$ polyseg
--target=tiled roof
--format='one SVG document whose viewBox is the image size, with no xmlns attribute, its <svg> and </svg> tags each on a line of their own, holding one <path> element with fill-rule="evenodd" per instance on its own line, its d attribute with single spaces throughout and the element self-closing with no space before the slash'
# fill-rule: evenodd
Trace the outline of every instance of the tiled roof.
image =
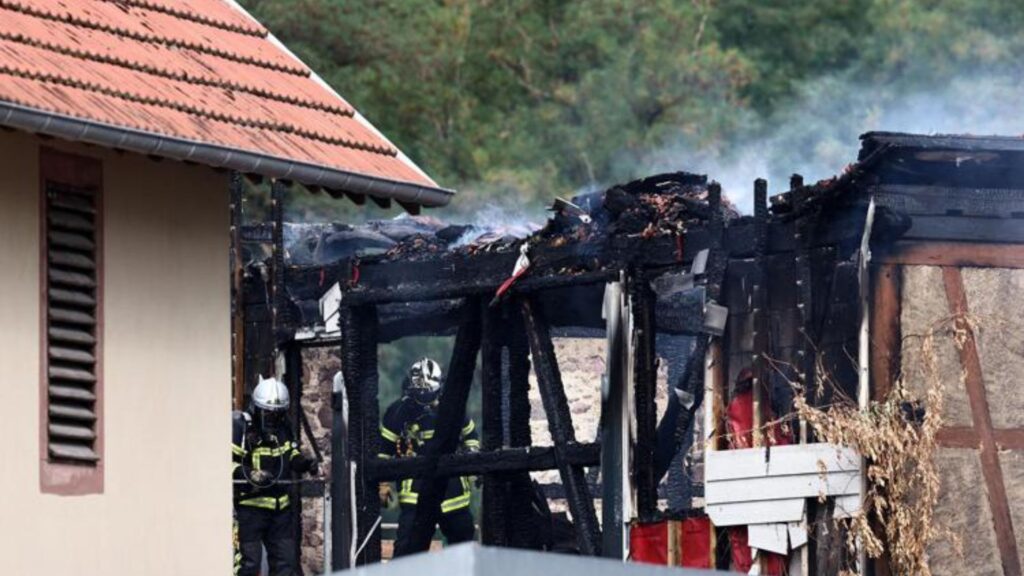
<svg viewBox="0 0 1024 576">
<path fill-rule="evenodd" d="M 256 158 L 255 166 L 282 165 L 259 160 L 287 161 L 306 170 L 268 174 L 302 180 L 300 174 L 328 174 L 305 184 L 322 185 L 350 181 L 328 176 L 356 174 L 364 193 L 388 196 L 387 188 L 367 185 L 367 180 L 437 193 L 437 185 L 369 124 L 350 105 L 321 82 L 262 27 L 231 0 L 0 0 L 0 102 L 36 111 L 142 134 L 225 149 Z M 217 164 L 238 169 L 229 162 Z"/>
</svg>

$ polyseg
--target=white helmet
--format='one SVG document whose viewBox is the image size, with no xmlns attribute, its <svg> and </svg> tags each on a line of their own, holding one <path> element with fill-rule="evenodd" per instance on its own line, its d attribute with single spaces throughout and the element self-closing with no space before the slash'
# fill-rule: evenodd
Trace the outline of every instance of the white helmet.
<svg viewBox="0 0 1024 576">
<path fill-rule="evenodd" d="M 408 378 L 409 388 L 406 392 L 414 399 L 425 404 L 430 403 L 437 399 L 441 389 L 442 381 L 442 371 L 440 365 L 432 359 L 424 357 L 413 364 L 409 371 Z"/>
<path fill-rule="evenodd" d="M 287 410 L 290 401 L 288 389 L 283 383 L 273 377 L 265 379 L 260 376 L 259 384 L 255 388 L 252 395 L 252 399 L 255 406 L 260 409 L 273 412 Z"/>
</svg>

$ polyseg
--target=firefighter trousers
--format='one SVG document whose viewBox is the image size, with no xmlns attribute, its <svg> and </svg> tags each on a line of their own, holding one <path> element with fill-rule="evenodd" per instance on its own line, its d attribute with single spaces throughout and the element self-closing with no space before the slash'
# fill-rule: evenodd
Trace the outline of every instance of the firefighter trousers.
<svg viewBox="0 0 1024 576">
<path fill-rule="evenodd" d="M 238 518 L 241 561 L 239 576 L 257 576 L 261 567 L 262 547 L 266 547 L 269 570 L 269 576 L 296 576 L 300 574 L 297 565 L 291 509 L 272 510 L 238 504 L 236 508 Z"/>
<path fill-rule="evenodd" d="M 468 506 L 446 513 L 441 513 L 439 517 L 439 526 L 449 545 L 473 540 L 475 535 L 475 529 L 473 517 L 470 508 Z M 401 508 L 395 545 L 395 557 L 424 551 L 426 550 L 410 550 L 409 538 L 416 515 L 416 505 L 402 505 Z"/>
</svg>

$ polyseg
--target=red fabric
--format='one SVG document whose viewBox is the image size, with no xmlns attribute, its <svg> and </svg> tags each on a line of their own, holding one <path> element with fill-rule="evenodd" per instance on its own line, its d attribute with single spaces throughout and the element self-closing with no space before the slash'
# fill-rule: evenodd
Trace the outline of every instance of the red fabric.
<svg viewBox="0 0 1024 576">
<path fill-rule="evenodd" d="M 630 531 L 630 559 L 634 562 L 663 565 L 668 565 L 668 522 L 658 522 L 647 524 L 635 524 Z"/>
<path fill-rule="evenodd" d="M 751 448 L 753 444 L 753 392 L 749 390 L 735 395 L 729 404 L 726 411 L 730 449 Z M 772 445 L 786 445 L 791 443 L 789 436 L 785 434 L 780 425 L 774 423 L 768 431 Z M 770 422 L 774 418 L 770 411 L 766 409 L 762 402 L 762 422 Z"/>
<path fill-rule="evenodd" d="M 729 536 L 732 560 L 732 570 L 746 574 L 752 566 L 752 557 L 751 550 L 747 541 L 747 530 L 746 526 L 737 526 L 729 529 Z"/>
<path fill-rule="evenodd" d="M 680 536 L 681 566 L 696 568 L 713 568 L 713 555 L 710 548 L 711 540 L 711 526 L 709 518 L 705 517 L 685 518 L 681 524 Z"/>
<path fill-rule="evenodd" d="M 751 389 L 735 395 L 727 408 L 727 423 L 730 436 L 730 447 L 736 449 L 753 447 L 753 394 Z M 729 529 L 733 569 L 745 573 L 749 571 L 752 565 L 751 550 L 748 544 L 747 526 L 737 526 Z M 760 554 L 763 559 L 762 566 L 762 574 L 769 576 L 781 576 L 785 571 L 787 557 L 761 550 Z M 774 424 L 769 427 L 768 434 L 772 445 L 790 445 L 791 440 L 778 424 Z M 762 402 L 762 422 L 770 422 L 775 418 Z"/>
<path fill-rule="evenodd" d="M 732 556 L 732 571 L 748 573 L 753 565 L 751 549 L 748 544 L 747 526 L 738 526 L 729 529 L 729 534 Z M 762 559 L 761 566 L 761 574 L 765 576 L 782 576 L 786 573 L 787 561 L 786 556 L 760 550 L 758 556 Z"/>
</svg>

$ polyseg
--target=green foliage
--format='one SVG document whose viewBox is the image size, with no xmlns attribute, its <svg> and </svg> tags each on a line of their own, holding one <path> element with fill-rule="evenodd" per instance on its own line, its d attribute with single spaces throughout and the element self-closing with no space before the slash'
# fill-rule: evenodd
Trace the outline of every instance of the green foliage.
<svg viewBox="0 0 1024 576">
<path fill-rule="evenodd" d="M 849 160 L 847 142 L 837 147 L 830 138 L 874 127 L 886 108 L 907 94 L 935 92 L 967 77 L 996 74 L 1010 81 L 1021 77 L 1020 56 L 1024 47 L 1024 3 L 1016 0 L 590 0 L 246 0 L 242 2 L 283 41 L 427 171 L 443 183 L 463 192 L 453 209 L 467 212 L 498 197 L 519 205 L 536 205 L 580 189 L 637 176 L 651 169 L 707 169 L 706 165 L 693 166 L 691 158 L 735 156 L 754 139 L 775 138 L 782 122 L 798 122 L 806 133 L 798 139 L 803 157 Z M 302 217 L 359 218 L 361 210 L 336 211 L 341 204 L 305 197 L 292 206 Z M 808 118 L 807 110 L 837 114 Z M 813 132 L 820 129 L 827 136 L 820 142 Z"/>
</svg>

